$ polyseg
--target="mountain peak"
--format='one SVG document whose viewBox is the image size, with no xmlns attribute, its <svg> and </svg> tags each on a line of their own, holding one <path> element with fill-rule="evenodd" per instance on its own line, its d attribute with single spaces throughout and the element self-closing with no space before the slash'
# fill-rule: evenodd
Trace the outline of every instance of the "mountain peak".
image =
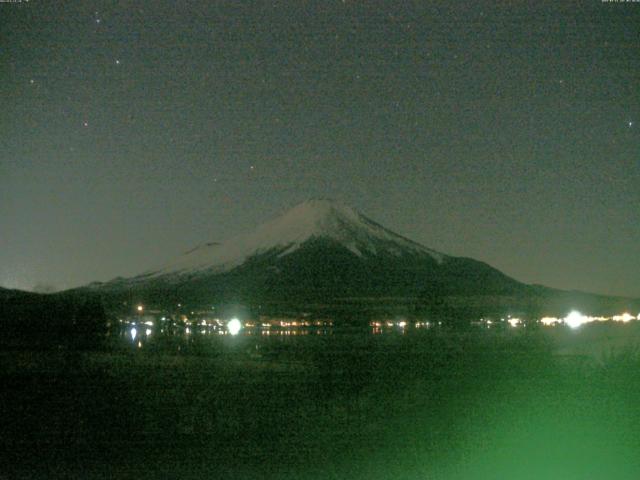
<svg viewBox="0 0 640 480">
<path fill-rule="evenodd" d="M 369 219 L 350 206 L 342 202 L 324 198 L 313 198 L 300 203 L 279 216 L 261 225 L 252 233 L 236 236 L 221 244 L 207 244 L 189 251 L 174 261 L 146 275 L 163 275 L 171 273 L 192 273 L 205 270 L 226 271 L 240 265 L 251 256 L 277 250 L 279 257 L 285 256 L 297 250 L 307 241 L 313 239 L 327 239 L 341 245 L 357 256 L 368 255 L 376 255 L 382 253 L 398 256 L 406 253 L 422 255 L 426 254 L 440 262 L 444 256 L 419 244 L 400 236 Z"/>
<path fill-rule="evenodd" d="M 298 204 L 286 211 L 283 216 L 290 216 L 311 217 L 317 219 L 338 215 L 355 218 L 361 215 L 354 208 L 344 202 L 328 198 L 312 198 Z"/>
<path fill-rule="evenodd" d="M 273 220 L 259 227 L 258 231 L 278 233 L 293 241 L 299 240 L 314 235 L 322 236 L 329 233 L 341 224 L 362 221 L 363 217 L 359 212 L 347 204 L 334 200 L 322 198 L 314 198 L 303 202 L 296 205 Z"/>
</svg>

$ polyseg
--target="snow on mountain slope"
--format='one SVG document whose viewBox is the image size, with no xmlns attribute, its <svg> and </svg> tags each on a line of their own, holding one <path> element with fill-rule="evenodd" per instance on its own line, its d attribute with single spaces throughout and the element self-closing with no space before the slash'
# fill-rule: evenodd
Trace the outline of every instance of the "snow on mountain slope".
<svg viewBox="0 0 640 480">
<path fill-rule="evenodd" d="M 251 233 L 232 238 L 221 244 L 209 243 L 193 249 L 168 264 L 142 275 L 146 278 L 174 274 L 190 274 L 205 270 L 212 272 L 224 272 L 242 264 L 247 258 L 277 249 L 282 257 L 299 249 L 305 242 L 314 238 L 330 239 L 337 242 L 358 256 L 366 254 L 373 255 L 384 253 L 398 256 L 407 253 L 430 256 L 440 263 L 446 256 L 396 234 L 374 222 L 347 205 L 329 200 L 318 199 L 304 202 L 296 206 L 279 217 L 264 224 Z"/>
</svg>

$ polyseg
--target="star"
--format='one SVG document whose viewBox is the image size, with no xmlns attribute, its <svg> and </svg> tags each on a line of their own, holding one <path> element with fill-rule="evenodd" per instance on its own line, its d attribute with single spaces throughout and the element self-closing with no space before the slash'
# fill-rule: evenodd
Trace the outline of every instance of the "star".
<svg viewBox="0 0 640 480">
<path fill-rule="evenodd" d="M 30 79 L 29 83 L 32 84 L 36 83 L 35 82 L 35 80 L 34 79 Z"/>
<path fill-rule="evenodd" d="M 634 124 L 634 122 L 632 121 L 628 121 L 627 123 L 629 128 L 632 128 Z"/>
<path fill-rule="evenodd" d="M 83 127 L 85 127 L 85 128 L 89 126 L 89 125 L 88 121 L 84 121 L 83 123 Z"/>
<path fill-rule="evenodd" d="M 116 65 L 120 65 L 120 63 L 121 63 L 119 59 L 116 59 L 115 62 Z"/>
</svg>

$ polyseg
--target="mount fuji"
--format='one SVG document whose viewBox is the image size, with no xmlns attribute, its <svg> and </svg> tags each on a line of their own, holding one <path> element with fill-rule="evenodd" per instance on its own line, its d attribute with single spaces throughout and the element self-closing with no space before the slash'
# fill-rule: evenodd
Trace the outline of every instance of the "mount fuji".
<svg viewBox="0 0 640 480">
<path fill-rule="evenodd" d="M 346 205 L 333 201 L 320 199 L 307 201 L 294 207 L 283 215 L 258 227 L 253 233 L 233 238 L 223 244 L 215 243 L 208 243 L 190 250 L 181 256 L 153 271 L 147 272 L 143 277 L 169 277 L 174 276 L 225 272 L 241 265 L 248 260 L 267 255 L 282 259 L 309 245 L 309 242 L 323 240 L 348 251 L 356 257 L 363 258 L 384 255 L 399 257 L 408 255 L 442 263 L 446 256 L 403 237 L 383 227 Z"/>
<path fill-rule="evenodd" d="M 375 304 L 391 304 L 420 301 L 428 304 L 450 295 L 515 295 L 528 287 L 486 264 L 472 259 L 450 256 L 422 245 L 389 230 L 347 205 L 331 200 L 317 199 L 304 202 L 247 234 L 233 237 L 222 243 L 207 243 L 192 249 L 180 256 L 142 274 L 129 278 L 120 278 L 86 287 L 133 301 L 204 304 L 229 301 L 268 305 L 333 305 L 342 303 Z"/>
<path fill-rule="evenodd" d="M 452 310 L 485 314 L 509 311 L 561 312 L 568 305 L 586 305 L 592 310 L 608 297 L 558 290 L 519 282 L 485 263 L 469 258 L 450 256 L 422 245 L 389 230 L 347 205 L 332 200 L 317 199 L 304 202 L 247 234 L 235 236 L 222 243 L 205 243 L 155 268 L 131 278 L 118 278 L 105 283 L 95 283 L 83 288 L 98 292 L 110 300 L 171 305 L 182 303 L 202 306 L 223 303 L 238 303 L 260 307 L 261 311 L 383 311 L 443 312 Z"/>
</svg>

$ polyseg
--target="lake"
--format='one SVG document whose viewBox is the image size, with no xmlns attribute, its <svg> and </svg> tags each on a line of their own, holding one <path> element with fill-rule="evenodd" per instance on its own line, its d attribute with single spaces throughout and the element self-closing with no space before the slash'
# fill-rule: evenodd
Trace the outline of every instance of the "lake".
<svg viewBox="0 0 640 480">
<path fill-rule="evenodd" d="M 639 359 L 633 348 L 639 326 L 634 325 L 589 325 L 579 330 L 559 329 L 452 332 L 444 329 L 395 330 L 379 335 L 366 330 L 341 329 L 301 334 L 225 334 L 194 332 L 169 335 L 136 331 L 133 337 L 129 325 L 112 336 L 107 347 L 97 351 L 15 350 L 0 352 L 2 427 L 1 452 L 6 478 L 380 478 L 484 479 L 489 478 L 637 478 L 640 471 L 640 412 L 636 405 L 640 394 Z M 584 352 L 585 345 L 605 345 L 613 339 L 618 348 L 603 357 Z"/>
</svg>

